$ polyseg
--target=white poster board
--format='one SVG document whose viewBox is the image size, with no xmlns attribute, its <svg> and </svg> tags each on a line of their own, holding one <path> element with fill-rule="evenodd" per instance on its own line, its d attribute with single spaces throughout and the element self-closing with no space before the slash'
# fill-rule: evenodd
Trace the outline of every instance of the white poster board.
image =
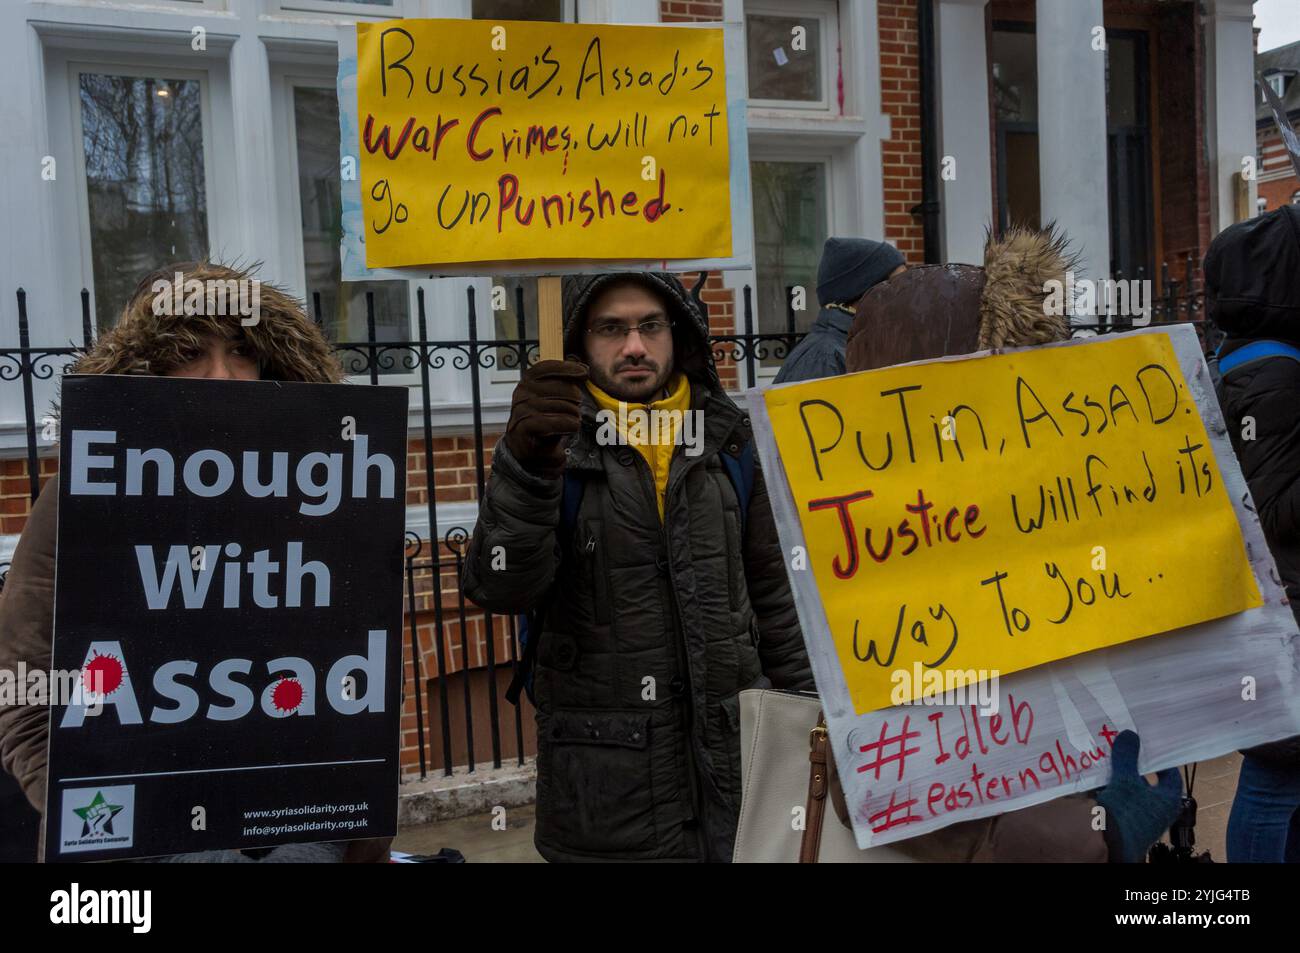
<svg viewBox="0 0 1300 953">
<path fill-rule="evenodd" d="M 890 843 L 964 821 L 994 815 L 1103 786 L 1111 775 L 1107 738 L 1127 728 L 1141 736 L 1140 771 L 1149 772 L 1217 757 L 1230 751 L 1300 733 L 1300 636 L 1231 445 L 1194 329 L 1189 325 L 1135 330 L 1132 334 L 1167 334 L 1201 416 L 1242 533 L 1263 606 L 1165 634 L 1146 637 L 1002 676 L 998 681 L 997 714 L 988 718 L 970 705 L 907 705 L 856 715 L 812 571 L 790 571 L 790 580 L 858 844 L 862 848 Z M 773 433 L 762 387 L 745 392 L 783 551 L 791 554 L 806 543 Z M 1090 339 L 1044 346 L 1066 348 L 1089 346 Z M 940 358 L 963 362 L 989 353 Z"/>
</svg>

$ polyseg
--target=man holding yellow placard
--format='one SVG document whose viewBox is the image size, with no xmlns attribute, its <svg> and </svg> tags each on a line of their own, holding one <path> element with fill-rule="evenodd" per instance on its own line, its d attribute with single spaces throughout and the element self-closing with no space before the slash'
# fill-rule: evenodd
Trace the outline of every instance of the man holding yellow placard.
<svg viewBox="0 0 1300 953">
<path fill-rule="evenodd" d="M 725 393 L 714 365 L 705 316 L 677 279 L 657 273 L 602 275 L 569 282 L 566 292 L 566 361 L 542 361 L 525 371 L 515 393 L 510 422 L 494 452 L 492 473 L 467 558 L 463 587 L 475 602 L 496 612 L 529 613 L 525 660 L 530 665 L 538 721 L 537 848 L 550 861 L 730 859 L 740 801 L 739 691 L 753 687 L 811 689 L 813 684 L 748 420 Z"/>
</svg>

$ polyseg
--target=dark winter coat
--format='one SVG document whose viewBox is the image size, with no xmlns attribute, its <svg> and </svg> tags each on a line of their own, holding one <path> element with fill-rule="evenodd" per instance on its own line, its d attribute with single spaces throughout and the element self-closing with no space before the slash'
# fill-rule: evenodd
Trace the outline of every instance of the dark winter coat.
<svg viewBox="0 0 1300 953">
<path fill-rule="evenodd" d="M 1221 377 L 1219 396 L 1230 436 L 1292 609 L 1300 620 L 1300 362 L 1284 357 L 1271 357 L 1245 363 Z M 1275 340 L 1300 348 L 1300 206 L 1287 206 L 1229 228 L 1214 240 L 1204 262 L 1208 315 L 1227 336 L 1219 351 L 1220 360 L 1255 340 Z M 1300 767 L 1300 736 L 1249 749 L 1253 756 Z M 1247 419 L 1253 419 L 1253 439 L 1242 439 Z"/>
<path fill-rule="evenodd" d="M 851 305 L 872 288 L 887 280 L 893 271 L 904 264 L 903 256 L 889 243 L 860 238 L 831 237 L 824 244 L 817 275 L 817 293 L 821 311 L 809 332 L 792 351 L 774 380 L 774 384 L 789 383 L 845 374 L 845 351 L 848 334 L 853 322 L 853 313 L 842 311 L 831 305 Z"/>
<path fill-rule="evenodd" d="M 845 350 L 848 333 L 854 318 L 852 314 L 834 308 L 823 308 L 809 331 L 785 360 L 773 383 L 778 384 L 796 382 L 845 374 Z"/>
<path fill-rule="evenodd" d="M 760 472 L 746 514 L 720 457 L 738 453 L 752 439 L 748 417 L 725 395 L 714 368 L 704 316 L 676 279 L 658 275 L 641 278 L 665 300 L 674 319 L 675 366 L 690 377 L 693 408 L 703 412 L 703 452 L 693 457 L 678 450 L 670 468 L 661 525 L 650 467 L 633 447 L 596 444 L 596 404 L 585 395 L 581 428 L 568 449 L 568 470 L 579 474 L 585 487 L 572 533 L 559 533 L 563 480 L 533 476 L 499 442 L 462 580 L 469 599 L 494 612 L 515 613 L 547 607 L 535 675 L 538 733 L 537 848 L 547 860 L 730 860 L 740 804 L 739 691 L 752 687 L 814 687 L 772 515 Z M 583 354 L 585 305 L 616 276 L 598 276 L 566 287 L 566 353 Z"/>
</svg>

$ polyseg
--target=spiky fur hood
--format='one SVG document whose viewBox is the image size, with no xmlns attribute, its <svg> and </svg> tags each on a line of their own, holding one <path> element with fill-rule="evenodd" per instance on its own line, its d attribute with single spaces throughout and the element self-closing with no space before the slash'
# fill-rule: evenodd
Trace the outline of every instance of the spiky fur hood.
<svg viewBox="0 0 1300 953">
<path fill-rule="evenodd" d="M 1045 305 L 1047 294 L 1044 289 L 1048 281 L 1065 282 L 1066 273 L 1078 265 L 1078 257 L 1070 250 L 1067 238 L 1053 226 L 1041 231 L 1018 227 L 1008 230 L 1001 239 L 986 239 L 984 262 L 985 281 L 979 308 L 979 349 L 1027 346 L 1065 340 L 1069 337 L 1068 318 L 1063 314 L 1048 314 Z"/>
<path fill-rule="evenodd" d="M 203 262 L 188 262 L 163 267 L 141 279 L 115 326 L 103 334 L 91 349 L 72 364 L 69 374 L 164 375 L 204 351 L 203 337 L 211 334 L 226 339 L 242 338 L 258 359 L 262 379 L 334 384 L 344 378 L 343 370 L 320 329 L 308 318 L 299 302 L 280 288 L 266 282 L 259 283 L 258 321 L 244 327 L 240 315 L 220 306 L 214 294 L 206 295 L 196 313 L 168 315 L 166 304 L 156 307 L 161 283 L 173 288 L 176 272 L 181 273 L 182 281 L 221 282 L 253 280 L 253 268 L 244 269 Z M 187 298 L 182 284 L 182 302 Z"/>
</svg>

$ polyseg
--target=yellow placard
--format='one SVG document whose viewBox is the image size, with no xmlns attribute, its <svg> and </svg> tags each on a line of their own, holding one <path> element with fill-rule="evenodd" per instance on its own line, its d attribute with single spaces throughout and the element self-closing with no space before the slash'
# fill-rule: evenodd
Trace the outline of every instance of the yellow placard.
<svg viewBox="0 0 1300 953">
<path fill-rule="evenodd" d="M 1141 334 L 1113 340 L 962 360 L 884 369 L 769 390 L 764 397 L 807 546 L 807 568 L 814 576 L 855 710 L 861 714 L 987 678 L 1260 606 L 1263 602 L 1202 420 L 1166 334 Z"/>
<path fill-rule="evenodd" d="M 366 263 L 370 268 L 531 259 L 672 259 L 725 257 L 732 254 L 726 76 L 723 30 L 476 20 L 397 20 L 357 24 L 357 90 Z"/>
</svg>

